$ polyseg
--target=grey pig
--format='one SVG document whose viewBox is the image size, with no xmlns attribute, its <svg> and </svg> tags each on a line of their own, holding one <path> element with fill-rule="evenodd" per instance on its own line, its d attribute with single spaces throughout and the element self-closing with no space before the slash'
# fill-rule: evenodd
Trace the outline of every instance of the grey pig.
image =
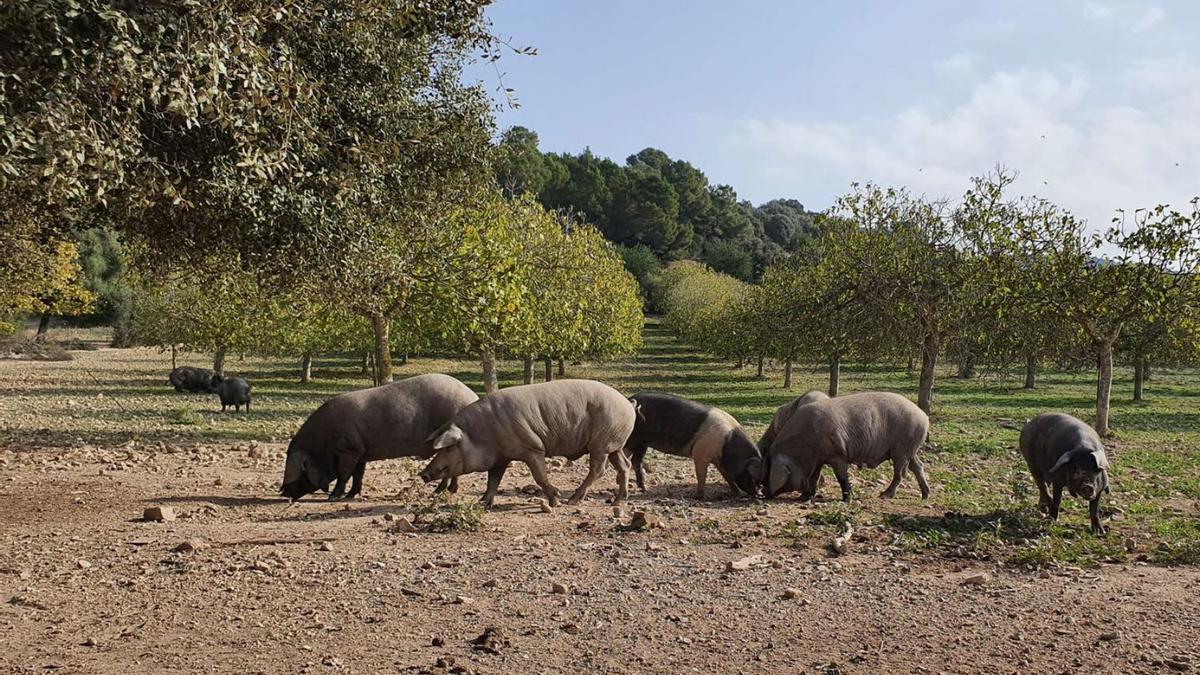
<svg viewBox="0 0 1200 675">
<path fill-rule="evenodd" d="M 893 479 L 880 497 L 892 498 L 906 470 L 911 470 L 917 480 L 923 499 L 929 496 L 927 480 L 917 453 L 928 437 L 929 423 L 928 416 L 904 396 L 883 392 L 865 392 L 811 403 L 797 408 L 780 431 L 769 452 L 768 496 L 775 496 L 790 489 L 800 491 L 802 500 L 814 497 L 822 467 L 827 464 L 832 467 L 841 489 L 843 501 L 849 502 L 851 491 L 848 469 L 851 464 L 873 468 L 890 458 L 893 464 Z"/>
<path fill-rule="evenodd" d="M 1063 488 L 1067 488 L 1072 495 L 1089 500 L 1091 532 L 1096 535 L 1102 535 L 1106 532 L 1099 519 L 1099 502 L 1101 494 L 1109 490 L 1107 470 L 1109 466 L 1104 447 L 1099 437 L 1091 427 L 1075 417 L 1061 413 L 1043 413 L 1033 418 L 1023 428 L 1020 439 L 1020 448 L 1040 493 L 1039 508 L 1054 520 L 1058 518 Z M 1047 493 L 1046 482 L 1052 482 L 1054 490 L 1053 498 Z"/>
<path fill-rule="evenodd" d="M 590 380 L 567 379 L 558 381 L 512 387 L 498 391 L 460 410 L 451 421 L 430 435 L 428 441 L 437 453 L 420 475 L 425 482 L 481 471 L 488 471 L 487 488 L 482 501 L 487 506 L 491 506 L 508 463 L 519 460 L 527 464 L 533 477 L 552 507 L 558 503 L 560 492 L 548 479 L 545 458 L 551 456 L 562 456 L 571 459 L 589 455 L 589 473 L 569 499 L 570 504 L 580 503 L 608 460 L 617 470 L 617 487 L 614 504 L 626 499 L 629 462 L 622 449 L 635 424 L 635 409 L 630 400 L 608 385 Z"/>
<path fill-rule="evenodd" d="M 758 443 L 760 449 L 764 454 L 768 452 L 777 435 L 798 407 L 815 402 L 829 399 L 828 395 L 818 390 L 810 390 L 805 394 L 778 408 L 770 424 Z"/>
<path fill-rule="evenodd" d="M 695 498 L 704 500 L 708 465 L 714 464 L 735 493 L 741 491 L 755 497 L 765 472 L 761 453 L 735 419 L 723 410 L 697 402 L 661 393 L 639 393 L 630 398 L 638 410 L 637 422 L 625 446 L 630 451 L 638 488 L 645 490 L 643 459 L 648 447 L 670 454 L 692 458 L 697 480 Z"/>
<path fill-rule="evenodd" d="M 211 380 L 210 391 L 217 394 L 221 403 L 221 412 L 225 412 L 228 405 L 235 405 L 235 412 L 240 412 L 240 408 L 244 404 L 248 413 L 250 411 L 251 395 L 251 385 L 244 379 L 237 377 L 226 378 L 219 374 L 214 374 Z"/>
<path fill-rule="evenodd" d="M 428 435 L 446 422 L 462 408 L 478 400 L 478 396 L 467 386 L 453 377 L 441 374 L 426 374 L 375 387 L 345 393 L 328 400 L 307 418 L 289 444 L 281 494 L 294 500 L 317 490 L 329 491 L 329 500 L 342 499 L 347 480 L 352 480 L 347 499 L 357 496 L 361 490 L 367 462 L 406 456 L 429 458 L 434 452 L 425 444 Z M 457 481 L 444 481 L 438 490 L 457 490 Z M 334 479 L 337 483 L 331 492 L 327 488 Z"/>
</svg>

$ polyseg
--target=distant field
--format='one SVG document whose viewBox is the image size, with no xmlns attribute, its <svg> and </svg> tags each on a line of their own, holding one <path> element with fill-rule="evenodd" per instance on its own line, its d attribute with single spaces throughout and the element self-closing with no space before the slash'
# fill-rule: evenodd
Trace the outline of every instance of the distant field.
<svg viewBox="0 0 1200 675">
<path fill-rule="evenodd" d="M 1131 373 L 1118 370 L 1111 423 L 1117 434 L 1109 443 L 1114 494 L 1103 503 L 1111 534 L 1099 540 L 1087 534 L 1085 503 L 1067 497 L 1060 523 L 1048 527 L 1035 512 L 1036 491 L 1016 449 L 1018 432 L 1001 426 L 997 420 L 1021 422 L 1039 412 L 1058 409 L 1091 420 L 1094 380 L 1091 374 L 1042 373 L 1036 391 L 1022 391 L 1017 377 L 952 380 L 944 370 L 935 388 L 934 449 L 925 452 L 933 493 L 930 505 L 922 505 L 910 475 L 893 503 L 878 500 L 876 486 L 891 469 L 853 472 L 857 498 L 846 513 L 828 482 L 824 490 L 829 502 L 774 534 L 783 538 L 826 537 L 843 519 L 852 518 L 858 527 L 877 526 L 890 533 L 897 545 L 914 553 L 929 550 L 953 557 L 995 557 L 1015 563 L 1088 563 L 1139 558 L 1165 564 L 1200 564 L 1200 372 L 1157 369 L 1141 405 L 1130 402 Z M 165 384 L 171 357 L 151 349 L 76 351 L 74 362 L 0 361 L 0 442 L 11 450 L 86 445 L 115 447 L 135 438 L 141 443 L 227 445 L 252 440 L 285 440 L 320 402 L 339 392 L 370 384 L 350 359 L 316 359 L 313 382 L 300 385 L 293 360 L 230 356 L 226 372 L 246 377 L 254 386 L 254 411 L 248 414 L 219 414 L 216 397 L 175 393 Z M 810 388 L 825 388 L 825 372 L 816 368 L 799 368 L 793 391 L 783 391 L 777 371 L 758 381 L 752 368 L 738 370 L 679 344 L 655 322 L 647 326 L 645 347 L 636 359 L 568 366 L 568 376 L 604 380 L 626 393 L 649 390 L 666 391 L 722 407 L 743 422 L 754 438 L 761 434 L 777 406 Z M 878 366 L 844 366 L 841 391 L 890 390 L 915 398 L 916 375 Z M 433 371 L 446 372 L 479 389 L 479 367 L 467 361 L 416 358 L 395 370 L 398 378 Z M 503 363 L 502 386 L 519 384 L 519 362 Z M 208 365 L 208 355 L 181 354 L 180 365 Z M 61 338 L 97 338 L 96 331 L 62 331 Z"/>
</svg>

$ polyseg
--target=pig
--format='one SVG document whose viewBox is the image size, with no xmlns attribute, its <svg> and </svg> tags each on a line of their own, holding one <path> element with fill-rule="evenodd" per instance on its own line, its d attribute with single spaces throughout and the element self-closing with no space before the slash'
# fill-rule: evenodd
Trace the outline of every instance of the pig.
<svg viewBox="0 0 1200 675">
<path fill-rule="evenodd" d="M 213 393 L 212 384 L 213 372 L 205 369 L 186 366 L 174 368 L 169 375 L 168 382 L 178 392 L 186 391 L 194 393 Z"/>
<path fill-rule="evenodd" d="M 326 401 L 306 419 L 289 444 L 281 493 L 294 501 L 318 489 L 329 493 L 329 500 L 351 499 L 360 494 L 367 462 L 409 456 L 427 459 L 434 454 L 425 441 L 430 433 L 450 420 L 456 412 L 478 400 L 478 396 L 467 386 L 453 377 L 441 374 L 426 374 L 371 388 L 344 393 Z M 457 491 L 457 481 L 443 481 L 437 491 Z M 347 481 L 352 480 L 349 492 L 344 494 Z M 329 483 L 335 480 L 334 490 L 328 491 Z"/>
<path fill-rule="evenodd" d="M 225 412 L 228 405 L 235 405 L 235 412 L 240 412 L 241 405 L 245 405 L 248 413 L 250 411 L 251 395 L 251 385 L 244 379 L 237 377 L 226 378 L 220 374 L 214 374 L 210 381 L 210 391 L 217 394 L 221 403 L 221 412 Z"/>
<path fill-rule="evenodd" d="M 589 458 L 589 473 L 569 499 L 570 505 L 579 503 L 602 471 L 606 459 L 616 468 L 617 490 L 613 501 L 618 504 L 627 497 L 629 462 L 622 450 L 634 427 L 636 414 L 634 405 L 613 387 L 591 380 L 565 379 L 503 389 L 462 409 L 448 422 L 429 436 L 428 441 L 437 453 L 420 475 L 425 482 L 453 477 L 472 472 L 488 471 L 487 488 L 482 500 L 485 506 L 491 507 L 508 463 L 519 460 L 526 463 L 551 506 L 559 504 L 560 492 L 548 479 L 545 458 L 551 456 L 562 456 L 572 460 L 587 454 Z"/>
<path fill-rule="evenodd" d="M 756 497 L 764 472 L 764 464 L 759 450 L 735 419 L 724 411 L 698 402 L 660 393 L 639 393 L 630 398 L 637 409 L 637 420 L 625 447 L 631 454 L 638 487 L 645 491 L 643 459 L 648 447 L 673 455 L 689 457 L 693 460 L 697 480 L 696 499 L 704 500 L 708 466 L 713 463 L 735 493 L 742 492 Z"/>
<path fill-rule="evenodd" d="M 797 408 L 817 401 L 828 400 L 829 396 L 818 390 L 810 390 L 805 394 L 778 408 L 772 421 L 758 443 L 760 450 L 765 456 L 777 435 Z"/>
<path fill-rule="evenodd" d="M 880 497 L 892 498 L 907 468 L 911 470 L 917 480 L 923 499 L 928 498 L 929 490 L 923 467 L 916 453 L 928 438 L 929 417 L 909 400 L 897 394 L 882 392 L 866 392 L 813 402 L 796 408 L 772 444 L 768 457 L 768 496 L 774 497 L 790 489 L 801 492 L 801 499 L 808 500 L 814 496 L 822 467 L 827 464 L 832 467 L 841 489 L 843 501 L 849 502 L 851 491 L 848 470 L 850 465 L 875 467 L 890 458 L 893 464 L 893 479 Z"/>
<path fill-rule="evenodd" d="M 1074 496 L 1089 500 L 1091 531 L 1095 536 L 1105 534 L 1099 515 L 1099 504 L 1101 493 L 1109 491 L 1107 459 L 1105 449 L 1098 435 L 1091 427 L 1075 417 L 1061 413 L 1043 413 L 1033 418 L 1024 426 L 1020 438 L 1020 450 L 1039 490 L 1039 508 L 1053 520 L 1057 520 L 1064 486 Z M 1054 492 L 1052 498 L 1047 491 L 1046 482 L 1053 483 Z"/>
</svg>

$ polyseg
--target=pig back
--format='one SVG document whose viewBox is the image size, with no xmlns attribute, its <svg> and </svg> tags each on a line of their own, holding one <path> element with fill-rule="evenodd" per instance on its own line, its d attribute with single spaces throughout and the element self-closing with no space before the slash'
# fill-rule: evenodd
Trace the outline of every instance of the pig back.
<svg viewBox="0 0 1200 675">
<path fill-rule="evenodd" d="M 608 385 L 596 381 L 567 379 L 551 382 L 511 387 L 490 395 L 460 413 L 455 421 L 476 444 L 494 449 L 501 457 L 511 457 L 524 452 L 536 452 L 551 456 L 577 457 L 587 452 L 621 447 L 633 430 L 636 414 L 632 403 L 622 394 Z"/>
<path fill-rule="evenodd" d="M 1019 447 L 1022 454 L 1026 459 L 1045 471 L 1052 467 L 1061 455 L 1076 450 L 1085 450 L 1096 455 L 1099 466 L 1103 469 L 1107 469 L 1107 461 L 1103 444 L 1093 428 L 1077 418 L 1063 413 L 1041 413 L 1029 421 L 1022 430 Z"/>
<path fill-rule="evenodd" d="M 928 436 L 928 416 L 904 396 L 886 392 L 865 392 L 815 402 L 796 408 L 775 446 L 797 457 L 824 463 L 839 457 L 851 464 L 874 466 L 897 454 L 916 451 Z"/>
</svg>

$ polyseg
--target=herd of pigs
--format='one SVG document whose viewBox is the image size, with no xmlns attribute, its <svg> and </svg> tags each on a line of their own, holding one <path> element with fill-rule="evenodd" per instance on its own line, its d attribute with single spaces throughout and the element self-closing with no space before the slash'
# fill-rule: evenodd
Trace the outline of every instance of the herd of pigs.
<svg viewBox="0 0 1200 675">
<path fill-rule="evenodd" d="M 697 482 L 696 497 L 704 500 L 708 466 L 713 465 L 736 494 L 770 499 L 793 490 L 809 501 L 822 486 L 821 469 L 831 466 L 845 501 L 850 500 L 849 466 L 874 468 L 890 458 L 894 476 L 880 497 L 892 498 L 907 470 L 912 472 L 925 499 L 930 491 L 918 451 L 929 439 L 929 417 L 906 397 L 886 392 L 863 392 L 832 398 L 814 390 L 779 408 L 759 443 L 754 443 L 735 419 L 721 409 L 663 393 L 640 393 L 628 398 L 610 386 L 594 380 L 569 379 L 507 388 L 481 399 L 463 383 L 445 374 L 428 374 L 332 397 L 310 415 L 293 438 L 288 448 L 281 493 L 293 501 L 320 489 L 332 500 L 350 499 L 360 493 L 367 462 L 400 457 L 433 458 L 419 475 L 425 482 L 440 481 L 437 491 L 457 491 L 458 475 L 487 472 L 483 504 L 490 508 L 510 462 L 523 461 L 551 506 L 559 504 L 560 492 L 549 480 L 546 457 L 588 458 L 588 474 L 566 502 L 579 504 L 609 462 L 616 470 L 615 504 L 627 499 L 630 469 L 640 489 L 645 490 L 644 456 L 648 448 L 693 459 Z M 1039 508 L 1057 520 L 1063 490 L 1089 501 L 1092 533 L 1103 534 L 1098 501 L 1108 487 L 1106 452 L 1097 434 L 1084 422 L 1063 413 L 1043 413 L 1028 421 L 1021 433 L 1020 448 L 1040 493 Z M 170 382 L 176 389 L 218 394 L 223 406 L 250 406 L 250 385 L 240 378 L 225 378 L 198 369 L 182 368 L 171 372 Z"/>
</svg>

